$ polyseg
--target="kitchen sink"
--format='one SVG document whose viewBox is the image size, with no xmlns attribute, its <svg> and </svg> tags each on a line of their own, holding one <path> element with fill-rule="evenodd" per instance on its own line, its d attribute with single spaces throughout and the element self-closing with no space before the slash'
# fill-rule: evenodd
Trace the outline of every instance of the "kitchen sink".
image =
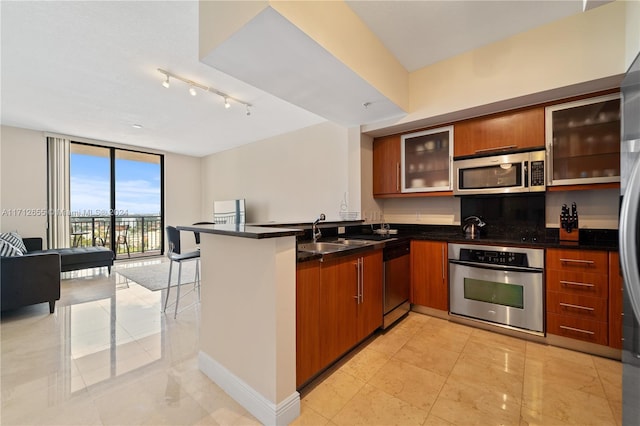
<svg viewBox="0 0 640 426">
<path fill-rule="evenodd" d="M 362 246 L 371 245 L 372 243 L 371 241 L 352 239 L 342 239 L 342 238 L 335 241 L 339 244 L 350 246 L 358 246 L 358 247 Z"/>
<path fill-rule="evenodd" d="M 298 245 L 298 250 L 302 251 L 325 254 L 346 250 L 350 248 L 348 245 L 335 242 L 314 242 L 309 243 L 303 243 Z"/>
<path fill-rule="evenodd" d="M 348 239 L 340 238 L 340 239 L 329 241 L 302 243 L 298 245 L 298 250 L 302 251 L 325 254 L 344 251 L 354 249 L 371 245 L 377 243 L 372 241 L 359 240 L 355 239 Z"/>
</svg>

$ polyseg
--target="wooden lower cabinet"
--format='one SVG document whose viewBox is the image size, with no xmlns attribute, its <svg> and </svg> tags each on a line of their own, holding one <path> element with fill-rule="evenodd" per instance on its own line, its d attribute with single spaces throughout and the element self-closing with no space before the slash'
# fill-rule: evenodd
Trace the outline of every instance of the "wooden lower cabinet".
<svg viewBox="0 0 640 426">
<path fill-rule="evenodd" d="M 302 263 L 297 266 L 296 281 L 296 372 L 297 379 L 295 384 L 299 386 L 310 378 L 321 368 L 320 353 L 320 344 L 318 330 L 320 323 L 320 261 L 310 261 Z"/>
<path fill-rule="evenodd" d="M 621 274 L 618 252 L 610 252 L 609 255 L 609 340 L 609 346 L 622 350 L 623 334 L 622 330 L 623 328 L 623 278 Z"/>
<path fill-rule="evenodd" d="M 573 316 L 552 313 L 547 312 L 547 332 L 555 335 L 577 339 L 597 344 L 604 345 L 608 345 L 608 322 L 594 321 Z"/>
<path fill-rule="evenodd" d="M 604 322 L 608 322 L 608 307 L 606 298 L 593 297 L 571 294 L 549 291 L 547 291 L 547 312 Z"/>
<path fill-rule="evenodd" d="M 299 265 L 297 271 L 297 369 L 297 386 L 299 387 L 371 334 L 382 325 L 383 315 L 383 294 L 382 285 L 383 275 L 382 250 L 362 254 L 331 259 L 323 261 L 305 262 Z"/>
<path fill-rule="evenodd" d="M 448 268 L 448 246 L 446 242 L 432 241 L 411 241 L 411 294 L 410 299 L 411 303 L 445 311 L 449 311 Z"/>
<path fill-rule="evenodd" d="M 619 269 L 618 253 L 596 250 L 562 249 L 546 249 L 546 289 L 547 333 L 612 347 L 618 349 L 622 347 L 622 282 Z"/>
<path fill-rule="evenodd" d="M 361 299 L 358 308 L 356 324 L 357 324 L 357 340 L 359 341 L 367 337 L 377 329 L 382 326 L 383 318 L 383 262 L 382 251 L 379 250 L 374 253 L 362 257 L 362 270 L 363 278 L 361 295 Z"/>
<path fill-rule="evenodd" d="M 357 262 L 360 257 L 347 257 L 349 258 L 334 259 L 323 262 L 321 268 L 320 317 L 319 335 L 320 339 L 320 357 L 322 365 L 327 365 L 351 348 L 357 340 L 357 333 L 355 321 L 357 314 Z"/>
</svg>

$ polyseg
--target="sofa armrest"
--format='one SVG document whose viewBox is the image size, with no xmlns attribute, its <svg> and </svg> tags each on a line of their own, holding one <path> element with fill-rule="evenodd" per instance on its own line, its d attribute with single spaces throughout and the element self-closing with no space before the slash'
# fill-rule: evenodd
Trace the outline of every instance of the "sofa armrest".
<svg viewBox="0 0 640 426">
<path fill-rule="evenodd" d="M 55 301 L 60 299 L 60 278 L 61 272 L 60 255 L 56 253 L 43 253 L 39 254 L 28 254 L 23 256 L 1 257 L 1 279 L 0 283 L 1 291 L 0 298 L 2 311 L 39 303 L 48 302 L 51 314 L 55 306 Z"/>
<path fill-rule="evenodd" d="M 29 252 L 30 252 L 38 250 L 42 250 L 43 244 L 43 239 L 40 237 L 33 237 L 29 238 L 23 238 L 23 243 L 24 243 L 28 253 Z"/>
</svg>

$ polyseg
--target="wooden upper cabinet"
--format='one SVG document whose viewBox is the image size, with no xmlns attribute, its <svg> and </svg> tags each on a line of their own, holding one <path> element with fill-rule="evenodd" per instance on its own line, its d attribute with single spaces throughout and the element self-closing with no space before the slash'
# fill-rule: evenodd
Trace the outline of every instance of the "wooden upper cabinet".
<svg viewBox="0 0 640 426">
<path fill-rule="evenodd" d="M 400 154 L 401 138 L 400 134 L 396 134 L 375 139 L 373 143 L 373 194 L 376 195 L 400 193 L 400 167 L 401 159 Z"/>
<path fill-rule="evenodd" d="M 548 106 L 546 110 L 546 137 L 549 160 L 547 167 L 548 176 L 547 187 L 561 186 L 561 190 L 572 189 L 566 186 L 596 184 L 617 187 L 620 179 L 621 103 L 619 92 L 606 95 L 589 98 Z"/>
<path fill-rule="evenodd" d="M 544 120 L 545 116 L 545 107 L 536 107 L 527 109 L 496 114 L 463 121 L 455 124 L 454 129 L 455 136 L 454 149 L 454 157 L 486 153 L 527 148 L 545 148 Z"/>
</svg>

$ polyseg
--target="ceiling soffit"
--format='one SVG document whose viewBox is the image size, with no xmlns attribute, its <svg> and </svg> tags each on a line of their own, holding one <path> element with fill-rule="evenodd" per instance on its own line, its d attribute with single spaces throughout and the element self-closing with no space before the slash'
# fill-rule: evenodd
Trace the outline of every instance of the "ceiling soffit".
<svg viewBox="0 0 640 426">
<path fill-rule="evenodd" d="M 374 86 L 342 61 L 331 52 L 272 7 L 268 5 L 256 14 L 256 9 L 238 11 L 245 16 L 246 23 L 229 35 L 213 34 L 211 28 L 221 14 L 216 11 L 216 2 L 211 2 L 200 8 L 200 53 L 202 62 L 284 100 L 346 127 L 350 127 L 404 116 L 406 112 L 399 104 L 408 105 L 408 73 L 400 66 L 393 68 L 401 80 L 401 87 L 391 97 L 384 94 L 392 91 L 384 83 Z M 225 3 L 225 19 L 229 19 L 229 3 Z M 391 71 L 385 78 L 398 82 Z M 215 46 L 211 43 L 211 38 L 223 41 Z M 211 46 L 212 50 L 203 53 L 202 46 Z M 400 99 L 401 102 L 393 102 L 390 98 Z M 243 18 L 232 18 L 236 23 Z"/>
</svg>

